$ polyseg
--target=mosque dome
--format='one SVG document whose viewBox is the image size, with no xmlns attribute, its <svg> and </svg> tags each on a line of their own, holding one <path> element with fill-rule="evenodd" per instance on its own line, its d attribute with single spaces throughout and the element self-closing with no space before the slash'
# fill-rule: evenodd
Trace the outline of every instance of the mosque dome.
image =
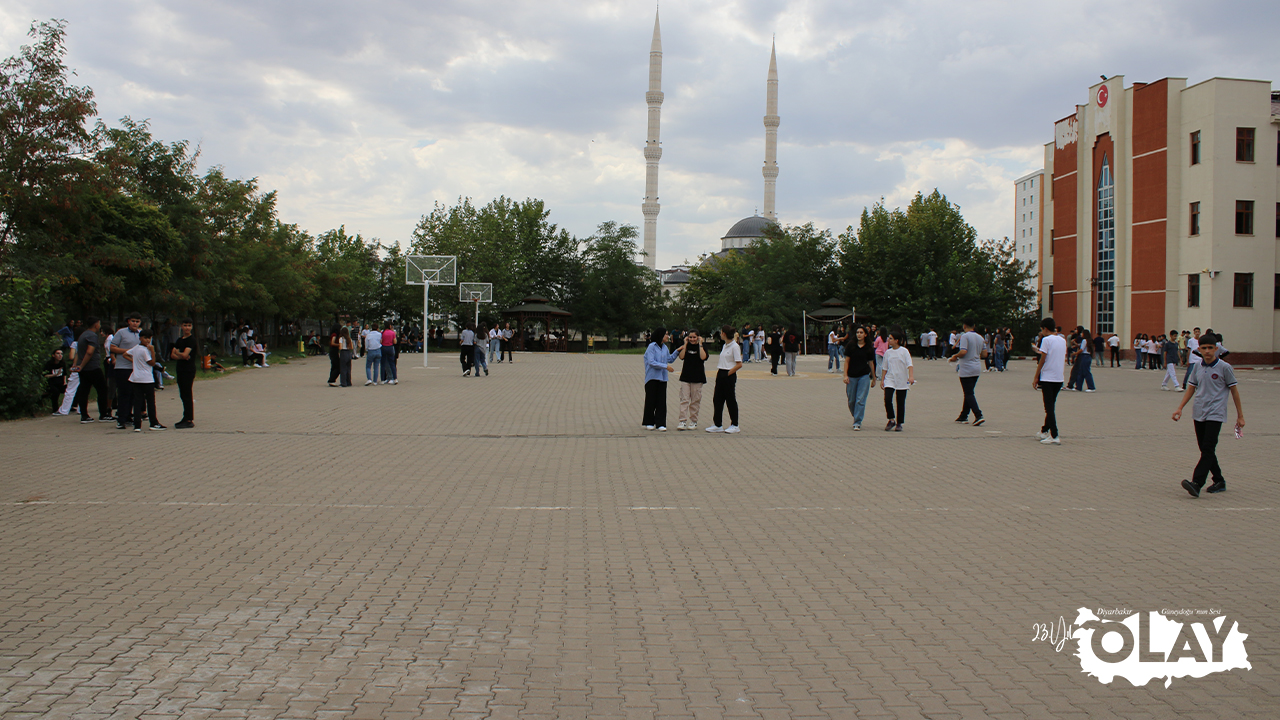
<svg viewBox="0 0 1280 720">
<path fill-rule="evenodd" d="M 737 221 L 722 238 L 722 250 L 726 250 L 747 247 L 753 239 L 763 237 L 766 229 L 776 223 L 772 220 L 759 216 L 750 216 Z"/>
</svg>

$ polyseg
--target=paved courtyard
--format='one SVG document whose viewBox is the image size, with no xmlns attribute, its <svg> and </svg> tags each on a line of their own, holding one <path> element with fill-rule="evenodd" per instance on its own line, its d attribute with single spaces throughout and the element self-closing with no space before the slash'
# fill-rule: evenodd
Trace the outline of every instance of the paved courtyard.
<svg viewBox="0 0 1280 720">
<path fill-rule="evenodd" d="M 402 356 L 399 386 L 327 388 L 327 359 L 312 359 L 197 384 L 197 429 L 139 434 L 52 417 L 0 424 L 0 717 L 58 718 L 825 718 L 1273 718 L 1280 715 L 1280 486 L 1277 482 L 1280 372 L 1240 372 L 1248 428 L 1239 442 L 1224 430 L 1220 449 L 1229 491 L 1192 500 L 1178 486 L 1197 458 L 1190 421 L 1170 421 L 1177 397 L 1159 390 L 1160 372 L 1097 369 L 1098 393 L 1065 393 L 1059 403 L 1062 447 L 1033 443 L 1042 413 L 1026 361 L 977 384 L 987 426 L 956 426 L 960 386 L 944 362 L 919 363 L 904 433 L 884 433 L 879 389 L 872 393 L 866 429 L 854 434 L 838 376 L 826 374 L 825 358 L 801 359 L 799 378 L 774 377 L 749 364 L 739 385 L 743 432 L 735 437 L 675 431 L 676 386 L 669 389 L 669 433 L 643 431 L 640 357 L 523 354 L 482 378 L 461 378 L 454 353 L 441 353 L 425 371 L 420 356 Z M 1109 685 L 1083 673 L 1073 648 L 1032 639 L 1035 623 L 1073 622 L 1078 608 L 1217 609 L 1245 633 L 1250 669 L 1134 686 L 1119 677 Z M 160 394 L 161 421 L 180 417 L 175 388 Z M 711 421 L 709 389 L 700 424 Z"/>
</svg>

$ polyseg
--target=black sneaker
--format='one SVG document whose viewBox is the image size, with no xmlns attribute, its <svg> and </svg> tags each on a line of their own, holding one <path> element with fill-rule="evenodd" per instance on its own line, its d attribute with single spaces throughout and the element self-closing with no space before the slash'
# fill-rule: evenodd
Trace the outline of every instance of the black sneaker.
<svg viewBox="0 0 1280 720">
<path fill-rule="evenodd" d="M 121 430 L 127 429 L 125 425 L 121 422 L 117 422 L 116 425 L 116 429 Z"/>
<path fill-rule="evenodd" d="M 155 431 L 166 430 L 168 427 L 158 423 L 154 423 L 149 426 L 149 430 Z"/>
<path fill-rule="evenodd" d="M 965 417 L 958 417 L 954 422 L 962 424 L 968 424 L 968 419 Z"/>
<path fill-rule="evenodd" d="M 897 423 L 894 429 L 897 432 L 902 432 L 904 425 L 899 423 L 898 425 Z"/>
<path fill-rule="evenodd" d="M 112 416 L 102 416 L 98 418 L 98 422 L 119 422 L 116 418 Z"/>
<path fill-rule="evenodd" d="M 173 426 L 177 429 L 189 429 L 194 427 L 193 422 L 187 421 L 181 421 L 177 423 Z"/>
<path fill-rule="evenodd" d="M 975 419 L 971 426 L 977 427 L 985 423 L 985 418 L 980 417 Z"/>
<path fill-rule="evenodd" d="M 1181 483 L 1181 486 L 1194 498 L 1198 498 L 1200 494 L 1200 486 L 1193 483 L 1189 480 L 1184 479 Z"/>
<path fill-rule="evenodd" d="M 1211 484 L 1205 491 L 1212 494 L 1217 493 L 1224 492 L 1226 488 L 1225 481 L 1220 480 Z"/>
<path fill-rule="evenodd" d="M 893 430 L 896 424 L 895 420 L 889 420 L 885 428 L 885 431 L 889 431 Z"/>
<path fill-rule="evenodd" d="M 88 418 L 82 417 L 80 421 L 81 424 L 91 424 L 95 422 L 92 418 Z"/>
</svg>

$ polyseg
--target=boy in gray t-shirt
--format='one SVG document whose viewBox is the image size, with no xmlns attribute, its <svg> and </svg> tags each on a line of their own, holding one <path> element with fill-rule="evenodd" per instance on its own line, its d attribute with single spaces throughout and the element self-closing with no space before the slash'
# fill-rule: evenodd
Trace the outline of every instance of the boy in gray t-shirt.
<svg viewBox="0 0 1280 720">
<path fill-rule="evenodd" d="M 1198 497 L 1210 473 L 1215 481 L 1206 489 L 1210 494 L 1225 491 L 1225 482 L 1215 453 L 1221 426 L 1227 419 L 1227 395 L 1231 396 L 1236 407 L 1237 417 L 1235 426 L 1237 433 L 1245 426 L 1241 402 L 1233 369 L 1229 364 L 1217 358 L 1217 337 L 1211 334 L 1201 337 L 1200 352 L 1204 362 L 1193 365 L 1182 400 L 1171 417 L 1175 422 L 1179 420 L 1186 404 L 1194 395 L 1193 422 L 1201 455 L 1191 480 L 1182 480 L 1181 485 L 1193 497 Z"/>
<path fill-rule="evenodd" d="M 982 370 L 982 359 L 987 353 L 984 340 L 974 330 L 976 326 L 972 319 L 966 319 L 963 323 L 964 332 L 957 340 L 956 353 L 949 358 L 949 362 L 957 362 L 957 371 L 962 389 L 963 399 L 962 409 L 956 423 L 967 423 L 970 412 L 974 415 L 973 426 L 980 426 L 986 421 L 976 399 L 975 387 Z"/>
</svg>

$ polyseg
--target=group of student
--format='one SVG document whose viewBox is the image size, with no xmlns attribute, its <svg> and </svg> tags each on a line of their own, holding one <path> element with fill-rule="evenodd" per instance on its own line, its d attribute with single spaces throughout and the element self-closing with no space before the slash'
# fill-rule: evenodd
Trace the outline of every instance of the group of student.
<svg viewBox="0 0 1280 720">
<path fill-rule="evenodd" d="M 488 360 L 496 354 L 495 364 L 503 363 L 505 357 L 508 362 L 514 362 L 512 350 L 512 339 L 514 335 L 509 323 L 503 329 L 499 329 L 496 325 L 490 328 L 483 324 L 477 329 L 475 325 L 468 323 L 459 335 L 460 361 L 464 377 L 471 376 L 479 377 L 482 369 L 485 376 L 489 375 Z"/>
<path fill-rule="evenodd" d="M 362 327 L 346 320 L 332 327 L 327 343 L 330 362 L 328 385 L 332 387 L 352 387 L 351 369 L 354 359 L 362 354 L 365 359 L 366 381 L 364 385 L 398 385 L 397 363 L 399 351 L 396 332 L 389 321 L 383 322 L 383 329 L 379 330 L 376 321 Z"/>
<path fill-rule="evenodd" d="M 158 419 L 155 400 L 156 389 L 163 386 L 166 359 L 158 349 L 152 329 L 142 327 L 141 314 L 131 313 L 123 325 L 104 338 L 102 320 L 95 317 L 86 318 L 78 335 L 71 334 L 70 323 L 59 332 L 64 341 L 63 347 L 54 350 L 43 368 L 53 415 L 69 415 L 72 410 L 78 411 L 82 425 L 95 422 L 89 410 L 90 392 L 96 392 L 98 415 L 96 422 L 114 422 L 118 430 L 131 428 L 140 433 L 145 419 L 151 431 L 168 429 Z M 193 325 L 191 319 L 183 319 L 180 325 L 181 336 L 167 346 L 168 360 L 175 360 L 177 384 L 183 407 L 183 417 L 174 427 L 181 429 L 194 428 L 194 406 L 192 393 L 198 354 L 198 344 L 192 332 Z"/>
<path fill-rule="evenodd" d="M 1193 497 L 1199 497 L 1201 491 L 1218 494 L 1227 488 L 1216 454 L 1216 449 L 1222 424 L 1227 421 L 1227 396 L 1232 398 L 1236 411 L 1235 434 L 1240 437 L 1245 424 L 1241 402 L 1233 369 L 1222 357 L 1220 336 L 1210 330 L 1201 336 L 1197 327 L 1194 337 L 1188 338 L 1187 373 L 1182 387 L 1178 386 L 1174 370 L 1179 359 L 1179 345 L 1172 340 L 1177 331 L 1165 336 L 1159 352 L 1150 352 L 1165 361 L 1167 381 L 1173 379 L 1175 388 L 1184 392 L 1172 419 L 1176 422 L 1180 420 L 1186 404 L 1193 400 L 1192 420 L 1200 457 L 1190 479 L 1184 479 L 1179 484 Z M 1036 438 L 1043 444 L 1061 444 L 1055 409 L 1057 397 L 1063 386 L 1068 349 L 1067 342 L 1052 318 L 1044 318 L 1034 348 L 1038 356 L 1032 387 L 1042 392 L 1045 420 Z M 1076 328 L 1081 338 L 1077 345 L 1087 347 L 1092 339 L 1086 329 Z M 1211 476 L 1213 483 L 1206 489 L 1206 482 Z"/>
</svg>

